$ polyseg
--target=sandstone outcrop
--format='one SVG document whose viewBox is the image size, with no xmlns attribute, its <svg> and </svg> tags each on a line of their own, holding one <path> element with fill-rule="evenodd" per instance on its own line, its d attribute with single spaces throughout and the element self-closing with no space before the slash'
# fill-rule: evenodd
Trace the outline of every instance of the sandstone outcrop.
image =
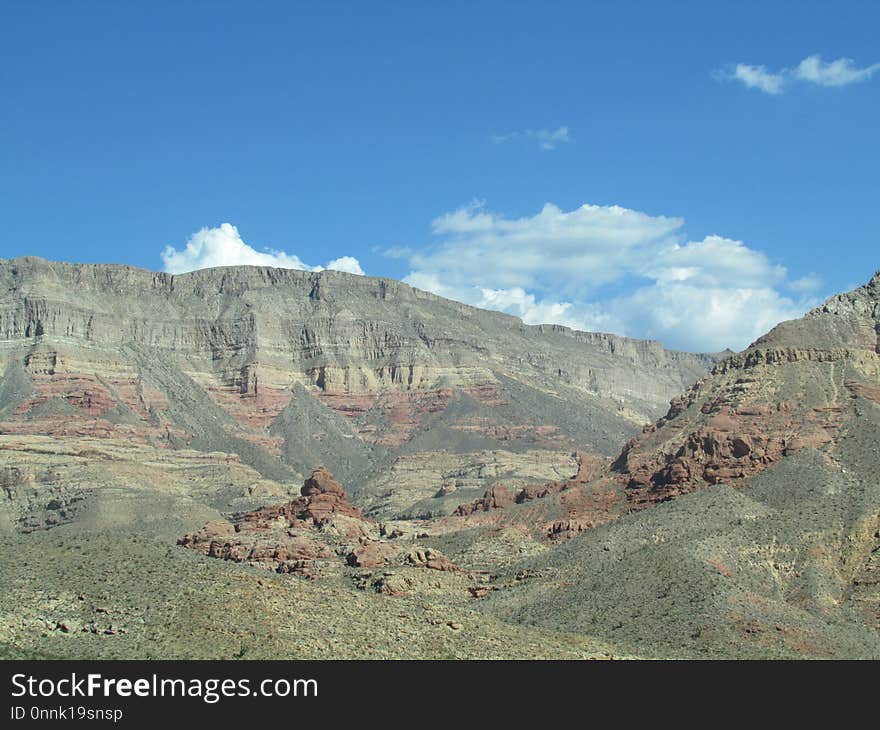
<svg viewBox="0 0 880 730">
<path fill-rule="evenodd" d="M 312 578 L 319 575 L 318 561 L 331 560 L 342 554 L 348 567 L 364 569 L 376 569 L 394 565 L 405 565 L 447 572 L 459 571 L 455 564 L 439 550 L 412 545 L 413 531 L 408 534 L 395 525 L 375 524 L 349 503 L 345 489 L 323 465 L 315 470 L 302 484 L 300 497 L 285 503 L 261 508 L 236 515 L 232 521 L 210 520 L 198 531 L 186 534 L 178 540 L 178 545 L 194 550 L 210 557 L 264 567 L 280 573 L 292 573 Z M 352 548 L 348 546 L 352 540 L 357 542 Z"/>
<path fill-rule="evenodd" d="M 466 516 L 475 512 L 510 507 L 516 503 L 516 498 L 512 490 L 503 484 L 499 484 L 492 487 L 486 491 L 483 497 L 470 504 L 460 505 L 453 514 L 456 516 Z"/>
<path fill-rule="evenodd" d="M 601 475 L 607 466 L 607 461 L 594 455 L 576 454 L 577 472 L 571 479 L 551 481 L 540 485 L 527 485 L 515 492 L 508 486 L 499 484 L 492 487 L 480 498 L 471 503 L 459 505 L 452 515 L 463 517 L 480 512 L 487 512 L 494 509 L 501 509 L 530 501 L 547 497 L 586 483 Z"/>
<path fill-rule="evenodd" d="M 835 297 L 798 320 L 784 322 L 744 351 L 718 364 L 708 376 L 698 381 L 683 395 L 672 400 L 666 416 L 644 429 L 642 434 L 628 442 L 612 467 L 625 485 L 629 504 L 635 508 L 649 506 L 712 484 L 724 483 L 737 486 L 804 448 L 823 449 L 833 445 L 857 397 L 874 400 L 880 368 L 877 346 L 880 309 L 876 276 L 865 287 Z"/>
<path fill-rule="evenodd" d="M 409 564 L 429 569 L 450 572 L 455 572 L 460 569 L 445 555 L 439 551 L 431 548 L 427 548 L 415 547 L 406 556 L 406 562 Z"/>
<path fill-rule="evenodd" d="M 308 523 L 319 528 L 340 517 L 347 517 L 356 522 L 367 522 L 361 511 L 351 504 L 343 487 L 324 466 L 319 466 L 305 482 L 301 489 L 301 497 L 286 503 L 263 508 L 242 514 L 237 517 L 237 527 L 241 529 L 264 528 L 281 521 L 288 527 L 298 527 Z"/>
<path fill-rule="evenodd" d="M 383 541 L 370 541 L 352 550 L 347 556 L 348 564 L 354 567 L 370 569 L 384 567 L 397 559 L 401 552 L 401 548 L 394 544 Z"/>
<path fill-rule="evenodd" d="M 344 538 L 362 538 L 370 529 L 371 523 L 350 503 L 343 487 L 325 467 L 319 467 L 305 480 L 301 489 L 301 497 L 283 504 L 266 507 L 237 515 L 232 522 L 217 520 L 208 522 L 201 530 L 186 535 L 178 540 L 178 544 L 215 558 L 261 565 L 283 573 L 295 573 L 314 577 L 315 561 L 333 558 L 335 554 L 332 543 L 325 533 L 335 533 Z"/>
</svg>

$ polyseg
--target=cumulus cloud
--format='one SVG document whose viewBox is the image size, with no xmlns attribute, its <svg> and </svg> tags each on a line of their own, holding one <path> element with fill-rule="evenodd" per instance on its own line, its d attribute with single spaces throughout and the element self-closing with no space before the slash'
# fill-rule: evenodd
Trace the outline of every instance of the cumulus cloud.
<svg viewBox="0 0 880 730">
<path fill-rule="evenodd" d="M 562 126 L 555 129 L 546 129 L 534 130 L 530 129 L 499 135 L 493 135 L 491 138 L 495 144 L 502 144 L 508 142 L 519 140 L 529 140 L 537 143 L 540 148 L 544 150 L 554 150 L 558 145 L 572 142 L 568 126 Z"/>
<path fill-rule="evenodd" d="M 607 306 L 624 325 L 627 332 L 635 336 L 662 340 L 665 345 L 691 351 L 720 351 L 727 348 L 739 351 L 781 321 L 799 317 L 816 302 L 794 301 L 782 295 L 771 286 L 744 287 L 732 282 L 726 286 L 705 287 L 688 284 L 658 284 L 639 288 L 631 294 L 611 301 Z"/>
<path fill-rule="evenodd" d="M 169 245 L 162 251 L 161 256 L 165 271 L 176 274 L 212 267 L 243 265 L 266 266 L 312 271 L 321 271 L 325 269 L 332 269 L 360 275 L 365 274 L 357 259 L 350 256 L 344 256 L 328 262 L 326 266 L 311 266 L 303 262 L 298 256 L 271 249 L 258 251 L 243 241 L 236 226 L 224 222 L 219 227 L 203 228 L 192 235 L 183 248 L 179 250 Z"/>
<path fill-rule="evenodd" d="M 473 282 L 473 277 L 491 279 L 483 284 L 488 288 L 536 287 L 542 282 L 556 279 L 559 291 L 570 294 L 616 280 L 626 268 L 635 248 L 670 246 L 675 240 L 672 236 L 683 224 L 683 219 L 652 216 L 618 206 L 585 205 L 567 213 L 549 202 L 534 216 L 510 219 L 487 210 L 483 202 L 478 201 L 437 218 L 432 223 L 433 232 L 444 239 L 442 244 L 426 254 L 416 254 L 409 260 L 417 268 L 442 273 L 445 282 L 455 286 Z M 576 280 L 569 275 L 572 271 L 580 272 Z"/>
<path fill-rule="evenodd" d="M 806 278 L 789 283 L 786 269 L 740 241 L 714 235 L 695 241 L 686 240 L 682 218 L 652 215 L 618 206 L 585 205 L 567 212 L 548 202 L 536 215 L 513 219 L 488 210 L 481 201 L 435 218 L 432 229 L 439 242 L 429 250 L 410 256 L 412 270 L 405 280 L 409 284 L 452 299 L 513 314 L 530 324 L 557 323 L 578 329 L 610 331 L 637 337 L 658 338 L 668 346 L 691 350 L 719 351 L 727 347 L 740 350 L 781 320 L 796 317 L 814 304 Z M 799 296 L 793 297 L 781 293 L 785 287 Z"/>
<path fill-rule="evenodd" d="M 351 256 L 344 256 L 332 260 L 327 263 L 326 267 L 311 267 L 310 271 L 319 271 L 323 269 L 333 270 L 360 275 L 366 274 L 361 267 L 359 261 L 355 258 Z"/>
<path fill-rule="evenodd" d="M 826 63 L 818 53 L 804 58 L 795 68 L 784 68 L 778 71 L 770 71 L 763 65 L 752 65 L 740 63 L 732 67 L 715 72 L 715 77 L 721 80 L 737 80 L 749 88 L 754 88 L 766 93 L 775 95 L 781 93 L 794 83 L 808 83 L 828 87 L 839 87 L 869 80 L 880 68 L 880 62 L 860 69 L 851 58 L 840 58 Z"/>
<path fill-rule="evenodd" d="M 784 267 L 771 264 L 764 254 L 749 248 L 741 242 L 711 234 L 701 241 L 674 246 L 661 252 L 653 259 L 645 263 L 639 268 L 639 272 L 661 284 L 682 284 L 708 288 L 729 286 L 731 273 L 736 273 L 736 286 L 754 288 L 778 284 L 785 279 L 786 271 Z"/>
</svg>

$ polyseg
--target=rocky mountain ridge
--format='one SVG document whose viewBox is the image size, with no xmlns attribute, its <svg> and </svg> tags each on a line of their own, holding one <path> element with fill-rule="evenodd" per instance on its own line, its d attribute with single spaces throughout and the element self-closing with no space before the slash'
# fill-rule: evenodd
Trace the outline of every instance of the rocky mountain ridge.
<svg viewBox="0 0 880 730">
<path fill-rule="evenodd" d="M 800 319 L 783 322 L 742 352 L 723 360 L 679 398 L 673 400 L 668 413 L 625 447 L 614 468 L 627 476 L 632 502 L 656 502 L 690 489 L 692 485 L 737 482 L 806 447 L 821 448 L 833 443 L 853 402 L 859 397 L 877 402 L 880 365 L 880 274 L 876 274 L 866 285 L 851 292 L 835 296 Z"/>
<path fill-rule="evenodd" d="M 571 511 L 577 538 L 511 568 L 541 577 L 524 583 L 508 580 L 487 595 L 487 607 L 515 622 L 581 632 L 673 656 L 875 657 L 880 653 L 880 587 L 876 580 L 880 535 L 880 273 L 861 288 L 832 298 L 800 319 L 782 323 L 742 352 L 720 363 L 671 404 L 668 413 L 628 443 L 606 474 L 583 486 L 569 484 L 544 510 L 561 507 L 561 498 L 604 488 L 617 497 L 617 511 L 597 522 L 589 505 Z"/>
<path fill-rule="evenodd" d="M 550 326 L 527 326 L 514 317 L 453 302 L 394 281 L 327 271 L 317 273 L 261 267 L 234 267 L 204 270 L 176 276 L 117 265 L 77 265 L 29 257 L 0 261 L 0 434 L 64 439 L 122 439 L 151 448 L 226 453 L 292 492 L 303 475 L 324 463 L 349 485 L 355 500 L 373 514 L 436 514 L 455 509 L 450 500 L 431 500 L 445 482 L 475 497 L 501 477 L 523 484 L 544 482 L 575 472 L 574 451 L 614 454 L 620 441 L 657 413 L 670 396 L 707 369 L 717 357 L 665 351 L 659 344 Z M 81 500 L 79 493 L 59 497 Z"/>
<path fill-rule="evenodd" d="M 12 338 L 0 342 L 4 367 L 0 385 L 0 537 L 33 565 L 1 564 L 0 651 L 85 656 L 248 656 L 587 657 L 868 657 L 880 655 L 880 351 L 880 277 L 774 329 L 743 352 L 711 363 L 607 336 L 525 326 L 504 315 L 484 313 L 391 284 L 359 277 L 256 269 L 204 272 L 185 278 L 96 267 L 84 271 L 38 262 L 39 275 L 6 272 L 0 319 Z M 667 407 L 650 406 L 658 390 L 702 362 L 691 381 L 670 392 Z M 141 310 L 125 298 L 128 276 L 150 291 Z M 629 378 L 653 379 L 652 392 L 626 385 Z M 119 310 L 117 333 L 102 318 Z M 63 301 L 80 313 L 65 320 Z"/>
</svg>

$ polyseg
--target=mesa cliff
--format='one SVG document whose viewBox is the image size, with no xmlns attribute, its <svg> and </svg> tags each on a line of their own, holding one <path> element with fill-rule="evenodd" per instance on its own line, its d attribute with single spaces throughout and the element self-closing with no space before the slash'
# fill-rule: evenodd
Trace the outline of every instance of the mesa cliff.
<svg viewBox="0 0 880 730">
<path fill-rule="evenodd" d="M 546 326 L 527 326 L 516 318 L 452 302 L 395 281 L 328 271 L 317 273 L 258 267 L 208 269 L 178 276 L 116 265 L 77 265 L 29 257 L 0 261 L 0 435 L 74 441 L 85 439 L 108 446 L 123 440 L 127 448 L 210 454 L 217 470 L 231 459 L 256 473 L 251 480 L 275 483 L 274 493 L 294 492 L 301 477 L 323 463 L 348 485 L 356 502 L 370 514 L 440 514 L 454 510 L 454 500 L 432 498 L 444 484 L 459 489 L 459 497 L 477 496 L 501 477 L 525 486 L 575 474 L 575 451 L 609 455 L 643 423 L 658 415 L 666 401 L 716 362 L 718 357 L 666 351 L 659 343 Z M 11 509 L 6 518 L 30 529 L 59 514 L 42 514 L 37 495 Z M 43 480 L 24 457 L 11 460 L 4 477 L 11 489 Z M 57 485 L 48 499 L 83 506 L 83 493 Z M 253 495 L 235 485 L 242 506 Z M 81 462 L 87 472 L 97 465 Z"/>
<path fill-rule="evenodd" d="M 665 351 L 658 343 L 523 324 L 514 318 L 454 303 L 391 281 L 342 274 L 241 267 L 174 276 L 115 266 L 84 266 L 20 259 L 0 263 L 0 539 L 17 560 L 0 563 L 0 655 L 240 657 L 686 657 L 877 657 L 880 644 L 880 276 L 792 321 L 782 323 L 739 354 L 695 355 Z"/>
</svg>

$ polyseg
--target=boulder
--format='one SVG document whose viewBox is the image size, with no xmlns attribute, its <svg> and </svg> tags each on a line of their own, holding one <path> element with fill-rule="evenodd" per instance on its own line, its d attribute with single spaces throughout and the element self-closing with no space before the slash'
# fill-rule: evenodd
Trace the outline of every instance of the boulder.
<svg viewBox="0 0 880 730">
<path fill-rule="evenodd" d="M 348 553 L 347 558 L 348 564 L 354 567 L 369 568 L 378 568 L 383 567 L 394 561 L 400 555 L 400 549 L 390 543 L 383 541 L 369 541 Z"/>
</svg>

